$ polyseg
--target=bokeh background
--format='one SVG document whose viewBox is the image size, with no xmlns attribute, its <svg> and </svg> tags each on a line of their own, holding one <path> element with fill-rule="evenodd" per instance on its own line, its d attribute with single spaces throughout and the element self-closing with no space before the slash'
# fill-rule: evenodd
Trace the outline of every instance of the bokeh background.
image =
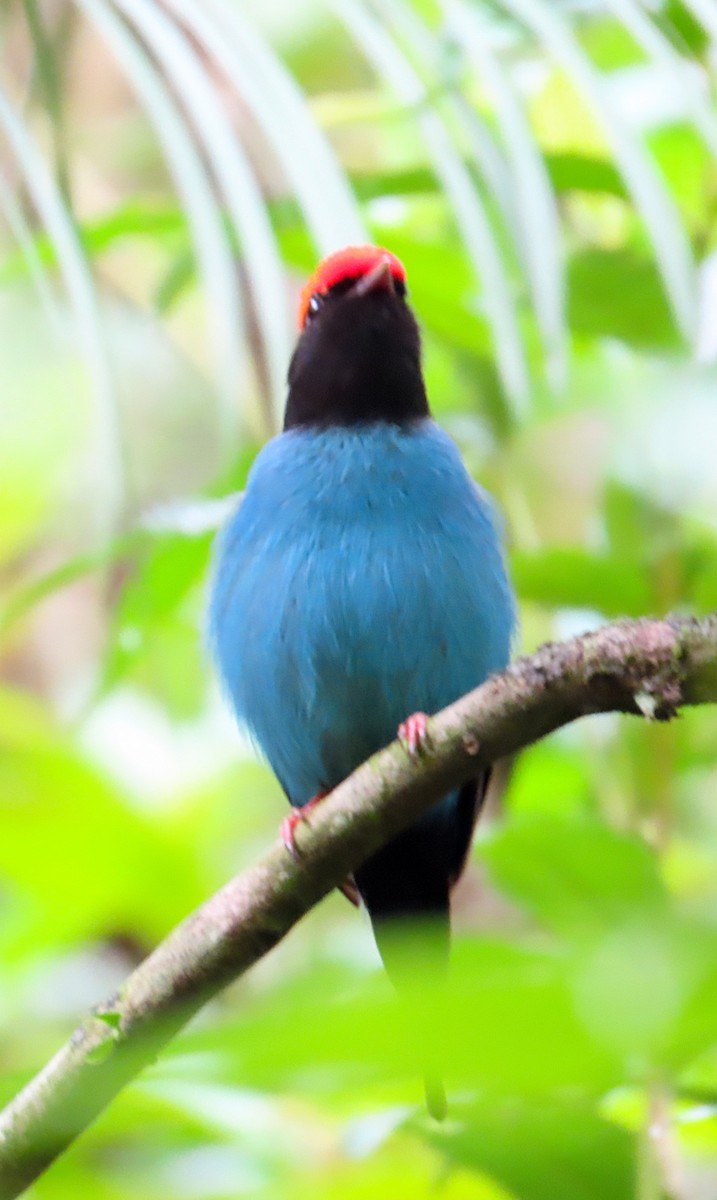
<svg viewBox="0 0 717 1200">
<path fill-rule="evenodd" d="M 7 0 L 0 18 L 0 1098 L 9 1097 L 176 922 L 271 842 L 285 808 L 277 785 L 233 727 L 211 675 L 201 636 L 211 536 L 263 441 L 278 427 L 298 289 L 320 253 L 369 237 L 402 256 L 424 334 L 426 375 L 435 413 L 502 508 L 525 650 L 623 615 L 706 612 L 717 607 L 717 8 L 709 0 L 63 0 Z M 707 1200 L 717 1197 L 717 734 L 714 711 L 703 708 L 667 726 L 617 718 L 586 719 L 507 764 L 455 903 L 456 949 L 448 1016 L 432 1027 L 452 1095 L 451 1120 L 440 1129 L 423 1116 L 416 1028 L 402 1021 L 379 969 L 368 924 L 337 895 L 328 899 L 255 971 L 211 1006 L 29 1193 L 38 1200 L 206 1200 L 440 1196 L 444 1200 Z"/>
</svg>

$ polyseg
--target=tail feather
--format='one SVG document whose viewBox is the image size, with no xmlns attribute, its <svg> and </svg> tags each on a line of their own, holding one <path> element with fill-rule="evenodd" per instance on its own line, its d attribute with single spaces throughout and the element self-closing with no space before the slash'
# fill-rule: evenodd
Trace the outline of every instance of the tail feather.
<svg viewBox="0 0 717 1200">
<path fill-rule="evenodd" d="M 388 976 L 396 990 L 406 1025 L 410 1028 L 417 1061 L 423 1075 L 426 1109 L 435 1121 L 443 1121 L 447 1113 L 447 1098 L 441 1075 L 440 1031 L 445 1027 L 446 1011 L 444 986 L 447 974 L 450 938 L 447 896 L 445 911 L 440 914 L 432 912 L 429 919 L 407 920 L 374 920 L 374 934 Z"/>
<path fill-rule="evenodd" d="M 475 823 L 484 797 L 489 776 L 488 771 L 477 780 L 468 783 L 436 805 L 430 812 L 372 857 L 355 872 L 356 885 L 370 915 L 377 944 L 388 975 L 407 1009 L 407 1017 L 416 1028 L 417 1055 L 423 1064 L 426 1103 L 429 1114 L 437 1120 L 445 1119 L 447 1106 L 445 1091 L 433 1058 L 437 1031 L 443 1026 L 445 1004 L 440 985 L 447 975 L 450 946 L 449 891 L 463 869 Z"/>
<path fill-rule="evenodd" d="M 440 1028 L 442 1003 L 441 986 L 448 969 L 450 941 L 448 878 L 445 868 L 436 872 L 436 858 L 430 855 L 427 838 L 417 845 L 410 829 L 401 839 L 397 839 L 356 872 L 356 881 L 371 918 L 377 945 L 387 973 L 405 1010 L 406 1020 L 415 1031 L 416 1055 L 423 1071 L 426 1105 L 429 1115 L 439 1122 L 447 1113 L 446 1093 L 434 1060 L 436 1029 Z"/>
</svg>

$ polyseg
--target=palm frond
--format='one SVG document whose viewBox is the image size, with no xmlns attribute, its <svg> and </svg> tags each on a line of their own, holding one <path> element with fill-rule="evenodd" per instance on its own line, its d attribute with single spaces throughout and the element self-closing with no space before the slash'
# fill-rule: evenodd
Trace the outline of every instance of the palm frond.
<svg viewBox="0 0 717 1200">
<path fill-rule="evenodd" d="M 520 408 L 525 405 L 529 389 L 528 370 L 511 290 L 510 279 L 499 241 L 495 236 L 484 204 L 442 118 L 430 103 L 429 93 L 410 63 L 380 21 L 357 0 L 331 0 L 333 9 L 342 20 L 378 74 L 394 92 L 405 106 L 413 111 L 429 153 L 433 168 L 445 191 L 469 257 L 481 285 L 481 297 L 495 341 L 498 368 L 508 394 Z"/>
<path fill-rule="evenodd" d="M 676 326 L 689 344 L 695 336 L 697 301 L 694 258 L 685 221 L 647 143 L 647 133 L 633 127 L 618 109 L 611 79 L 597 67 L 583 41 L 583 26 L 597 19 L 614 21 L 665 79 L 709 154 L 717 154 L 717 119 L 704 82 L 705 66 L 688 58 L 661 23 L 662 14 L 636 0 L 601 0 L 590 6 L 539 0 L 439 0 L 432 10 L 414 0 L 325 0 L 381 86 L 401 105 L 402 120 L 414 120 L 427 154 L 427 165 L 453 221 L 472 272 L 472 288 L 494 345 L 499 376 L 516 414 L 525 413 L 533 373 L 541 368 L 557 388 L 565 379 L 571 333 L 566 313 L 568 250 L 557 194 L 556 167 L 533 126 L 522 66 L 555 64 L 593 111 L 611 150 L 616 180 L 642 223 Z M 229 460 L 236 448 L 240 406 L 251 364 L 265 398 L 265 425 L 275 426 L 292 338 L 282 247 L 282 221 L 226 103 L 227 90 L 246 107 L 281 173 L 292 208 L 291 227 L 321 253 L 366 237 L 364 215 L 338 151 L 317 122 L 310 98 L 250 17 L 232 0 L 71 0 L 105 40 L 153 130 L 173 182 L 189 241 L 177 267 L 182 282 L 197 272 L 206 305 L 206 326 L 218 401 L 219 438 Z M 122 450 L 113 374 L 104 341 L 97 284 L 73 216 L 25 120 L 3 100 L 2 123 L 45 230 L 34 234 L 16 194 L 0 180 L 0 209 L 48 313 L 59 319 L 41 245 L 45 236 L 51 242 L 79 320 L 82 342 L 100 403 L 116 512 L 122 504 Z M 685 8 L 706 33 L 717 39 L 717 17 L 711 0 L 685 0 Z"/>
<path fill-rule="evenodd" d="M 12 188 L 2 173 L 0 173 L 0 211 L 13 237 L 19 248 L 27 269 L 27 273 L 36 292 L 49 326 L 55 336 L 59 338 L 65 324 L 60 306 L 49 274 L 38 251 L 37 243 L 22 206 Z"/>
<path fill-rule="evenodd" d="M 4 93 L 0 90 L 0 123 L 32 198 L 33 203 L 53 242 L 66 288 L 74 310 L 81 346 L 94 389 L 100 415 L 100 454 L 105 474 L 104 523 L 108 531 L 112 530 L 120 518 L 125 502 L 125 475 L 122 431 L 113 372 L 91 272 L 82 244 L 58 186 L 25 124 Z"/>
<path fill-rule="evenodd" d="M 650 60 L 664 70 L 666 84 L 675 88 L 681 100 L 686 117 L 690 119 L 713 155 L 717 156 L 717 116 L 708 103 L 705 92 L 701 86 L 694 64 L 684 59 L 636 0 L 608 0 L 609 8 L 628 31 Z"/>
<path fill-rule="evenodd" d="M 628 190 L 645 225 L 677 325 L 688 340 L 693 341 L 696 325 L 696 284 L 693 258 L 689 242 L 679 211 L 647 150 L 618 111 L 600 73 L 592 64 L 566 19 L 548 0 L 502 0 L 504 7 L 533 33 L 541 45 L 568 74 L 602 126 Z"/>
<path fill-rule="evenodd" d="M 270 407 L 264 416 L 270 431 L 282 397 L 285 366 L 290 350 L 285 291 L 280 260 L 265 203 L 246 156 L 236 138 L 217 90 L 213 85 L 198 56 L 180 28 L 152 0 L 116 0 L 117 5 L 147 44 L 175 93 L 181 96 L 191 126 L 199 140 L 240 245 L 242 258 L 245 263 L 266 359 Z M 189 27 L 202 43 L 202 27 L 191 8 L 185 15 Z M 250 341 L 249 328 L 245 321 L 245 341 Z"/>
<path fill-rule="evenodd" d="M 233 268 L 231 246 L 212 187 L 198 151 L 162 77 L 152 64 L 144 50 L 106 0 L 76 0 L 104 36 L 113 53 L 123 68 L 156 132 L 188 220 L 208 303 L 207 332 L 215 357 L 222 441 L 232 442 L 236 426 L 236 398 L 242 373 L 241 368 L 245 355 L 244 343 L 236 337 L 242 309 L 236 274 Z"/>
<path fill-rule="evenodd" d="M 271 147 L 298 202 L 318 253 L 323 255 L 346 244 L 361 242 L 366 238 L 365 226 L 348 180 L 329 143 L 314 119 L 306 98 L 289 72 L 234 4 L 228 5 L 222 0 L 208 0 L 201 12 L 211 11 L 214 22 L 212 28 L 204 15 L 201 19 L 205 44 L 229 78 L 240 81 L 241 95 Z M 191 3 L 196 18 L 201 14 L 198 6 L 190 0 L 172 0 L 173 8 L 181 15 Z"/>
<path fill-rule="evenodd" d="M 684 0 L 685 6 L 693 15 L 697 23 L 703 27 L 713 41 L 717 42 L 717 10 L 711 0 Z"/>
</svg>

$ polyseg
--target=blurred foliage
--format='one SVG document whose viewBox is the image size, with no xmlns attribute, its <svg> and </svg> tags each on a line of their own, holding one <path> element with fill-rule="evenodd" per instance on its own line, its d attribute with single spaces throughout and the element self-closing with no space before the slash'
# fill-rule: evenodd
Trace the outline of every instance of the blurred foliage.
<svg viewBox="0 0 717 1200">
<path fill-rule="evenodd" d="M 278 418 L 298 285 L 318 254 L 365 234 L 403 256 L 425 339 L 425 370 L 435 412 L 503 509 L 525 649 L 620 616 L 717 607 L 716 20 L 706 0 L 319 0 L 289 6 L 284 0 L 16 0 L 2 7 L 0 229 L 0 1093 L 7 1098 L 173 924 L 268 844 L 284 809 L 278 787 L 233 728 L 211 681 L 201 637 L 211 530 Z M 455 967 L 445 995 L 419 979 L 423 1002 L 400 1009 L 378 967 L 368 928 L 338 895 L 327 900 L 260 967 L 213 1005 L 30 1192 L 38 1200 L 112 1200 L 443 1196 L 444 1200 L 712 1200 L 717 1193 L 717 765 L 713 714 L 704 709 L 666 727 L 609 718 L 587 720 L 525 753 L 513 767 L 498 817 L 482 822 L 473 863 L 455 898 Z M 444 1067 L 452 1104 L 446 1127 L 433 1126 L 422 1111 L 420 1073 L 426 1052 Z"/>
</svg>

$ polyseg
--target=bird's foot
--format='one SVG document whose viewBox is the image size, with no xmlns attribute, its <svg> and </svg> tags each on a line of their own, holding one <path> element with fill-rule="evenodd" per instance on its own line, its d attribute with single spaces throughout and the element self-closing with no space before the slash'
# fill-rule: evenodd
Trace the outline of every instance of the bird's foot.
<svg viewBox="0 0 717 1200">
<path fill-rule="evenodd" d="M 295 832 L 298 825 L 308 819 L 308 812 L 329 794 L 327 790 L 320 790 L 302 806 L 293 807 L 290 813 L 283 820 L 280 827 L 280 835 L 286 848 L 294 859 L 298 861 L 299 857 L 299 851 L 296 842 Z"/>
<path fill-rule="evenodd" d="M 415 757 L 427 744 L 428 740 L 427 725 L 427 715 L 422 712 L 416 712 L 408 717 L 399 727 L 397 736 L 405 747 L 411 757 Z"/>
<path fill-rule="evenodd" d="M 344 883 L 340 885 L 339 889 L 343 894 L 355 907 L 359 908 L 361 897 L 353 876 L 348 876 Z"/>
</svg>

